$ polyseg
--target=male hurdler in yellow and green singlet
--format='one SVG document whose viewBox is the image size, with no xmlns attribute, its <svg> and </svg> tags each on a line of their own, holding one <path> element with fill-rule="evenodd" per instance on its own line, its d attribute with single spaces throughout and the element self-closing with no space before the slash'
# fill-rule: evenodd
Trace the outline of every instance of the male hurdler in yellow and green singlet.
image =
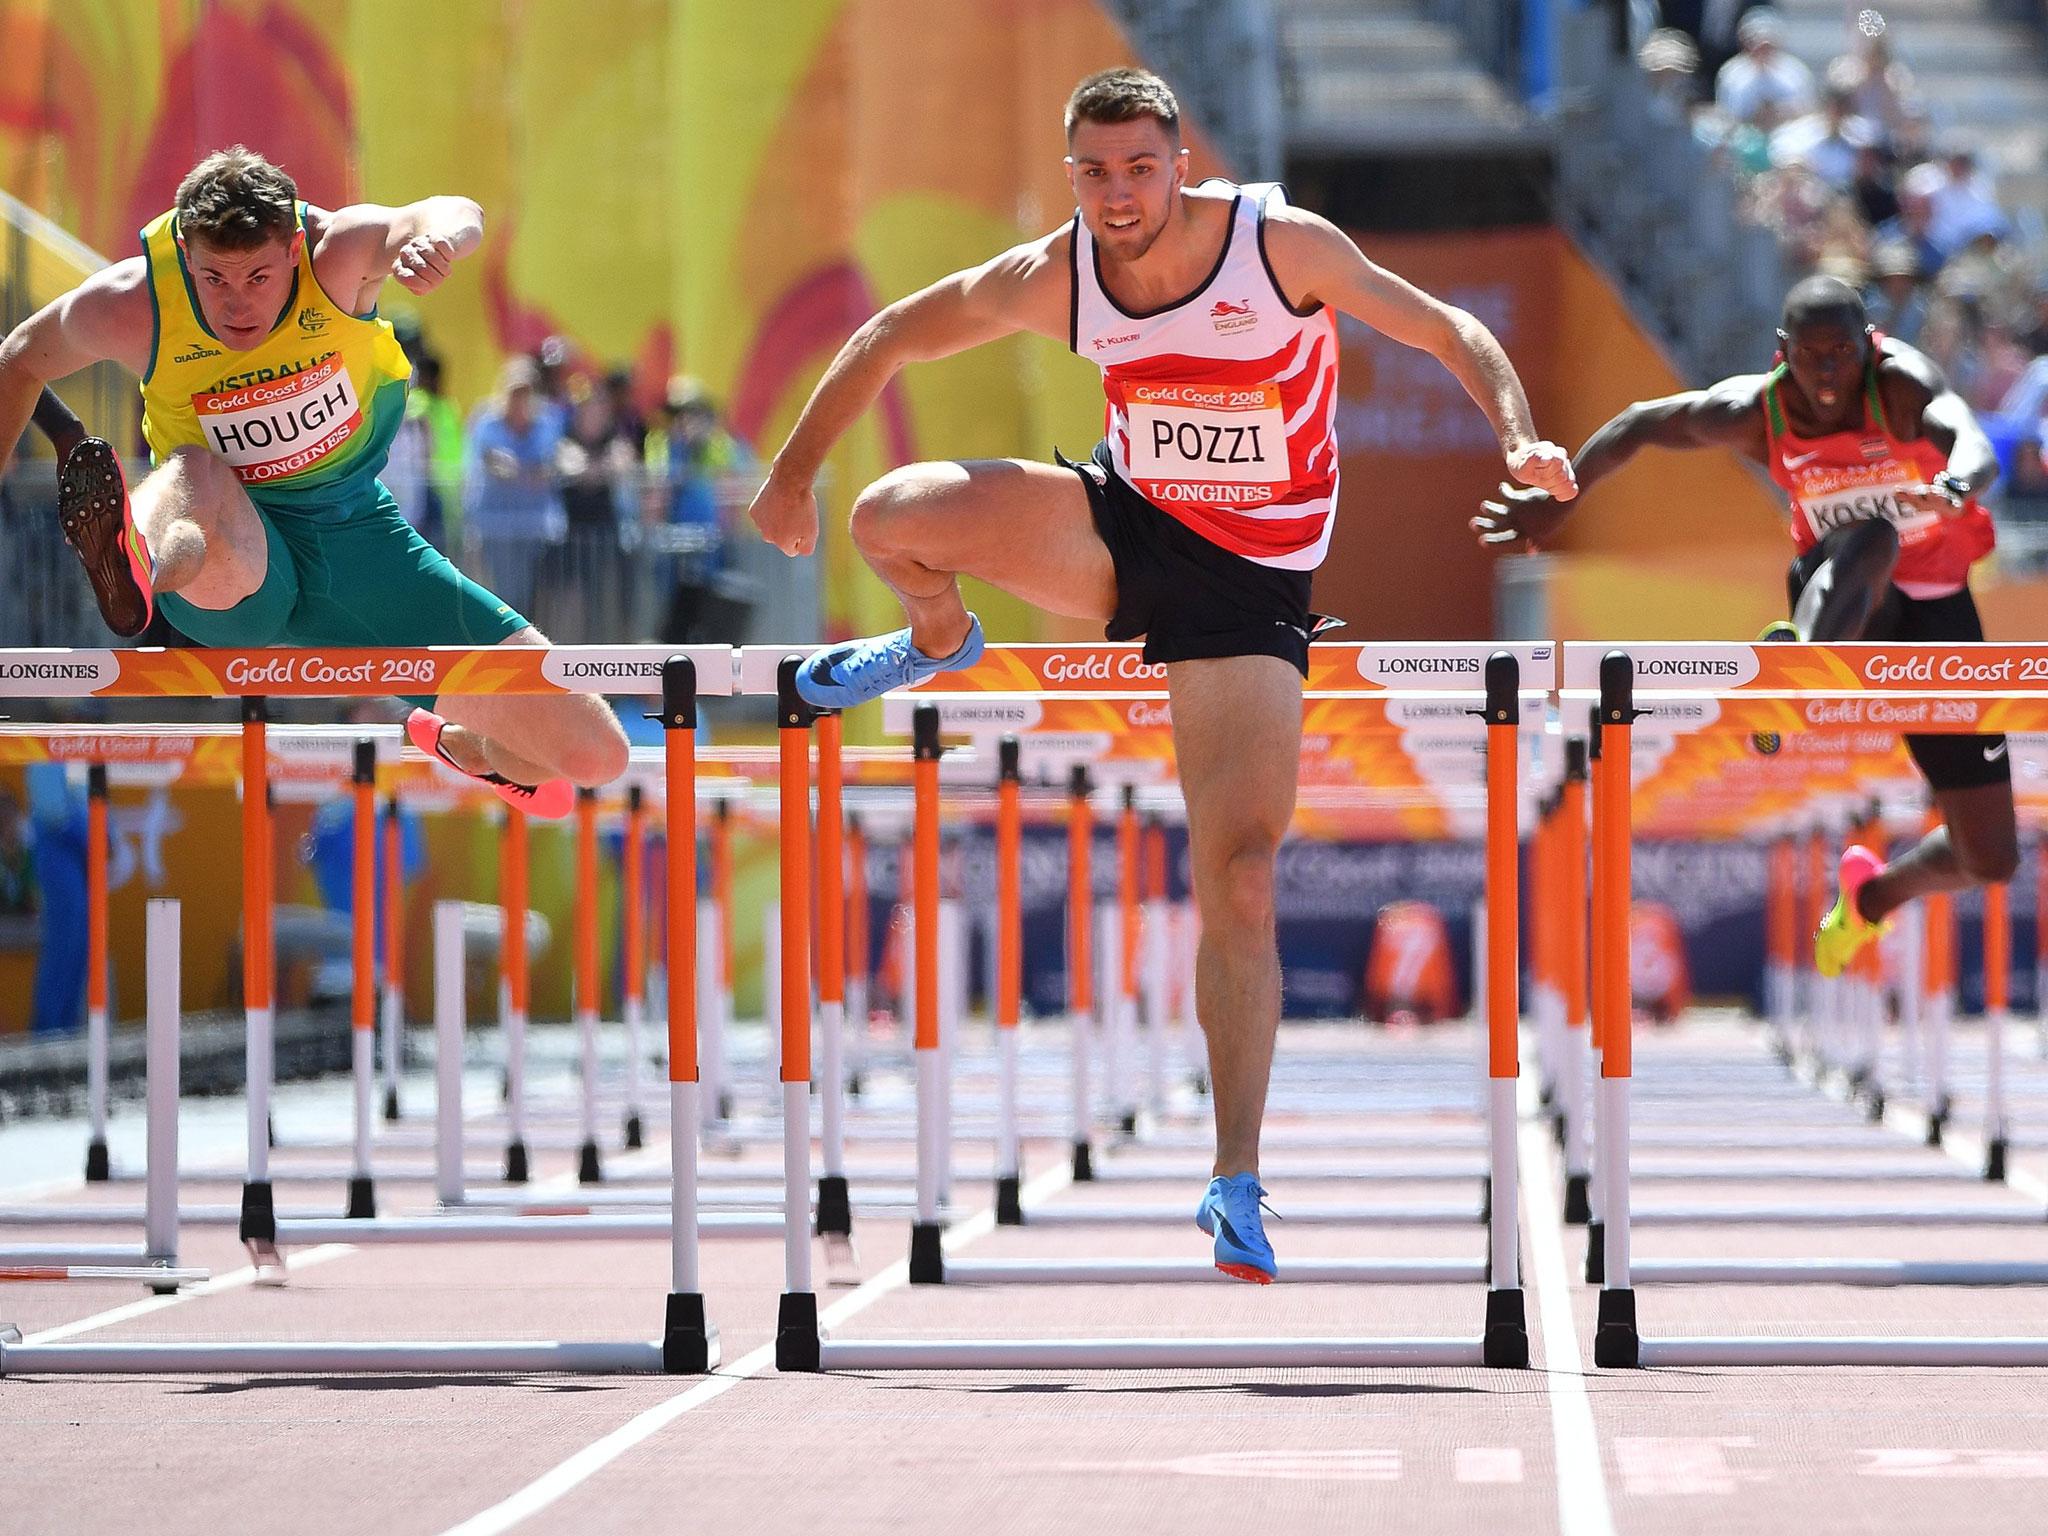
<svg viewBox="0 0 2048 1536">
<path fill-rule="evenodd" d="M 141 230 L 142 254 L 109 267 L 28 319 L 0 344 L 0 466 L 32 416 L 58 446 L 60 516 L 114 631 L 139 634 L 159 604 L 175 626 L 200 644 L 225 647 L 546 644 L 527 620 L 462 574 L 409 527 L 378 477 L 403 414 L 410 364 L 375 305 L 385 280 L 427 294 L 482 240 L 482 211 L 466 197 L 434 197 L 401 207 L 358 205 L 327 211 L 300 201 L 288 175 L 239 145 L 207 157 L 179 186 L 174 207 Z M 624 770 L 628 746 L 611 709 L 596 695 L 422 699 L 407 724 L 414 741 L 534 815 L 566 815 L 576 786 L 604 784 Z M 142 378 L 144 429 L 155 467 L 129 497 L 113 450 L 84 431 L 45 385 L 104 359 L 127 365 Z"/>
</svg>

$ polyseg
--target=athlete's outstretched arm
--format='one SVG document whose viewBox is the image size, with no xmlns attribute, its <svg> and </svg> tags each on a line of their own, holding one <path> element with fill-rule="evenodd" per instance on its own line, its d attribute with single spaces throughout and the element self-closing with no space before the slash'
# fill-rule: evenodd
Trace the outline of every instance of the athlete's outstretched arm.
<svg viewBox="0 0 2048 1536">
<path fill-rule="evenodd" d="M 1584 491 L 1627 462 L 1641 447 L 1652 446 L 1674 449 L 1721 447 L 1737 450 L 1762 463 L 1768 455 L 1761 405 L 1762 377 L 1738 376 L 1701 390 L 1633 403 L 1595 431 L 1573 457 L 1572 464 L 1579 488 Z M 1487 501 L 1471 525 L 1485 546 L 1541 548 L 1567 518 L 1570 507 L 1538 488 L 1503 485 L 1497 501 Z"/>
<path fill-rule="evenodd" d="M 0 342 L 0 477 L 6 474 L 15 446 L 33 416 L 63 453 L 68 412 L 44 387 L 99 362 L 113 359 L 139 371 L 145 366 L 150 313 L 140 257 L 106 268 L 25 320 Z"/>
<path fill-rule="evenodd" d="M 448 276 L 453 263 L 475 251 L 481 242 L 485 218 L 479 205 L 465 196 L 433 196 L 402 206 L 353 204 L 328 214 L 314 255 L 326 283 L 332 271 L 340 286 L 358 288 L 358 301 L 351 307 L 358 313 L 372 306 L 385 278 L 393 278 L 415 295 L 428 294 Z"/>
<path fill-rule="evenodd" d="M 1431 353 L 1448 368 L 1488 418 L 1513 477 L 1565 500 L 1577 492 L 1563 448 L 1538 437 L 1523 385 L 1496 337 L 1475 317 L 1428 294 L 1370 261 L 1347 235 L 1319 216 L 1297 208 L 1273 209 L 1266 224 L 1266 248 L 1284 295 L 1295 305 L 1323 302 L 1401 343 Z"/>
<path fill-rule="evenodd" d="M 1986 490 L 2000 473 L 1995 450 L 1967 403 L 1955 392 L 1940 367 L 1923 352 L 1895 340 L 1886 341 L 1881 382 L 1889 415 L 1898 422 L 1918 421 L 1919 434 L 1949 456 L 1939 484 L 1902 491 L 1901 501 L 1918 509 L 1954 516 L 1966 501 Z"/>
<path fill-rule="evenodd" d="M 862 325 L 842 347 L 810 397 L 748 513 L 764 538 L 792 556 L 808 554 L 815 548 L 818 528 L 811 486 L 830 449 L 875 402 L 894 375 L 906 364 L 943 358 L 1023 330 L 1064 338 L 1067 319 L 1066 268 L 1060 237 L 1052 237 L 1007 251 L 983 266 L 954 274 L 881 310 Z"/>
</svg>

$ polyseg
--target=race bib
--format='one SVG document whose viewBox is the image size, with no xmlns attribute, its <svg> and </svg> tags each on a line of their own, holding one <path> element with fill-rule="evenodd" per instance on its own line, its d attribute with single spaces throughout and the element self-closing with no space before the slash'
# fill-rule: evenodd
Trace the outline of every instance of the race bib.
<svg viewBox="0 0 2048 1536">
<path fill-rule="evenodd" d="M 1882 519 L 1896 525 L 1902 541 L 1923 537 L 1941 522 L 1939 514 L 1909 509 L 1900 503 L 1896 494 L 1903 486 L 1894 484 L 1848 488 L 1828 494 L 1801 497 L 1800 507 L 1816 540 L 1833 530 L 1856 521 Z"/>
<path fill-rule="evenodd" d="M 1278 385 L 1143 384 L 1125 386 L 1130 472 L 1134 480 L 1263 489 L 1267 494 L 1244 494 L 1232 499 L 1251 501 L 1267 500 L 1290 480 L 1284 415 Z"/>
<path fill-rule="evenodd" d="M 261 484 L 306 470 L 340 446 L 363 421 L 355 384 L 338 353 L 295 374 L 231 390 L 194 394 L 193 406 L 207 446 L 233 467 L 244 484 Z"/>
</svg>

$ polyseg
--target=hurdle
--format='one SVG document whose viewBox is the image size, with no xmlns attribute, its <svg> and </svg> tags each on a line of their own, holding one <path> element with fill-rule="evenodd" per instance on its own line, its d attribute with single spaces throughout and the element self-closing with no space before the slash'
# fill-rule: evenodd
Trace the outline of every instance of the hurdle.
<svg viewBox="0 0 2048 1536">
<path fill-rule="evenodd" d="M 0 1281 L 92 1280 L 139 1281 L 160 1295 L 209 1278 L 208 1270 L 179 1265 L 178 1147 L 177 1135 L 180 1070 L 181 906 L 175 899 L 150 899 L 145 908 L 146 966 L 145 1027 L 146 1118 L 145 1129 L 147 1180 L 145 1202 L 139 1213 L 123 1213 L 129 1221 L 139 1214 L 143 1231 L 140 1244 L 0 1245 Z M 98 778 L 103 816 L 105 783 L 103 772 Z"/>
<path fill-rule="evenodd" d="M 670 966 L 684 983 L 668 989 L 670 1110 L 675 1126 L 692 1127 L 698 1118 L 694 1004 L 695 926 L 685 915 L 694 913 L 696 810 L 694 793 L 698 671 L 690 654 L 638 648 L 441 648 L 372 652 L 12 652 L 0 667 L 0 692 L 34 698 L 41 682 L 62 681 L 65 693 L 176 693 L 209 698 L 251 689 L 307 694 L 378 694 L 395 685 L 435 692 L 552 692 L 619 684 L 660 690 L 665 772 L 674 791 L 667 796 Z M 658 1218 L 671 1242 L 671 1283 L 660 1336 L 652 1341 L 184 1342 L 23 1344 L 14 1330 L 0 1330 L 0 1376 L 83 1373 L 420 1371 L 425 1372 L 704 1372 L 718 1363 L 717 1334 L 706 1317 L 699 1280 L 695 1137 L 671 1137 L 673 1214 Z M 437 1025 L 460 1040 L 462 937 L 459 908 L 444 904 L 436 912 Z M 334 1240 L 353 1242 L 383 1221 L 342 1222 Z M 444 1085 L 461 1071 L 459 1050 L 436 1064 Z M 244 691 L 244 709 L 261 720 L 260 697 Z M 264 796 L 245 792 L 245 819 Z M 248 783 L 261 785 L 260 756 L 244 764 L 258 769 Z M 162 1134 L 175 1137 L 174 1117 Z"/>
<path fill-rule="evenodd" d="M 1432 722 L 1431 708 L 1456 719 L 1465 706 L 1451 698 L 1404 690 L 1422 685 L 1405 679 L 1437 677 L 1461 667 L 1471 677 L 1487 658 L 1481 646 L 1318 646 L 1320 661 L 1308 687 L 1313 709 L 1342 710 L 1347 694 L 1387 696 L 1387 710 L 1408 709 L 1394 725 L 1397 730 Z M 1070 794 L 1069 989 L 1092 988 L 1097 970 L 1109 979 L 1102 988 L 1113 1014 L 1124 988 L 1119 971 L 1136 950 L 1123 946 L 1117 922 L 1091 928 L 1082 895 L 1088 884 L 1087 802 L 1081 765 L 1076 765 L 1076 793 Z M 1005 679 L 1039 666 L 1033 650 L 1066 652 L 1072 648 L 1013 647 L 978 689 L 938 695 L 943 717 L 971 733 L 1022 709 L 1050 710 L 1023 694 L 1004 694 Z M 1329 1150 L 1381 1146 L 1407 1151 L 1427 1146 L 1479 1150 L 1472 1138 L 1424 1130 L 1327 1131 L 1282 1127 L 1269 1134 L 1268 1145 L 1293 1150 Z M 1290 1221 L 1455 1224 L 1482 1221 L 1482 1205 L 1375 1205 L 1290 1207 Z M 1076 1179 L 1118 1178 L 1117 1158 L 1097 1159 L 1088 1144 L 1093 1122 L 1088 1026 L 1077 1019 L 1070 1033 L 1075 1081 Z M 1085 714 L 1045 716 L 1040 728 L 1102 730 L 1100 711 L 1160 696 L 1156 679 L 1146 688 L 1092 681 L 1084 698 L 1057 701 Z M 1123 809 L 1119 825 L 1118 907 L 1131 907 L 1135 815 Z M 1145 1147 L 1160 1150 L 1207 1150 L 1207 1139 L 1168 1130 L 1142 1137 Z M 1121 1207 L 1124 1220 L 1178 1225 L 1186 1216 L 1178 1206 Z M 1106 1208 L 1096 1211 L 1047 1210 L 1035 1218 L 1047 1225 L 1115 1220 Z M 895 733 L 907 725 L 915 696 L 885 702 L 885 727 Z M 1111 1090 L 1111 1121 L 1121 1135 L 1133 1130 L 1120 1095 Z M 1083 962 L 1084 947 L 1109 950 L 1109 961 L 1100 967 Z M 1102 1044 L 1114 1058 L 1118 1036 L 1105 1024 Z M 1322 724 L 1330 732 L 1348 729 L 1343 719 L 1333 715 Z M 1089 655 L 1087 667 L 1109 666 L 1112 657 Z M 1053 694 L 1077 690 L 1069 683 L 1046 689 Z M 1480 1183 L 1482 1166 L 1475 1163 L 1469 1177 Z M 1525 647 L 1530 661 L 1543 647 Z M 1077 994 L 1074 1013 L 1084 1012 Z"/>
<path fill-rule="evenodd" d="M 1568 644 L 1564 650 L 1562 695 L 1597 697 L 1601 755 L 1594 779 L 1594 1009 L 1601 1054 L 1600 1193 L 1606 1229 L 1593 1352 L 1598 1366 L 1793 1364 L 2015 1365 L 2048 1363 L 2048 1337 L 1645 1337 L 1638 1326 L 1636 1278 L 1677 1278 L 1677 1265 L 1658 1271 L 1632 1261 L 1629 1125 L 1632 1060 L 1626 917 L 1630 879 L 1635 721 L 1647 713 L 1667 730 L 1798 731 L 1817 718 L 1891 730 L 1993 731 L 2022 728 L 2041 717 L 2048 688 L 2048 647 L 1675 644 L 1627 650 Z M 1772 1276 L 1857 1283 L 2019 1283 L 2048 1278 L 2048 1267 L 1766 1261 L 1760 1268 L 1721 1259 L 1700 1274 L 1716 1282 Z M 1910 1210 L 1872 1208 L 1855 1213 L 1871 1222 L 1910 1219 Z M 1720 1213 L 1732 1222 L 1770 1213 L 1727 1207 Z M 1637 694 L 1638 677 L 1650 680 L 1654 691 Z"/>
<path fill-rule="evenodd" d="M 1500 915 L 1489 957 L 1489 1145 L 1494 1173 L 1487 1213 L 1490 1253 L 1484 1272 L 1489 1283 L 1484 1328 L 1476 1338 L 1370 1339 L 1000 1339 L 868 1341 L 821 1338 L 817 1330 L 815 1298 L 794 1288 L 809 1275 L 797 1266 L 793 1215 L 790 1284 L 778 1323 L 776 1363 L 780 1370 L 1075 1368 L 1227 1366 L 1478 1364 L 1522 1367 L 1528 1358 L 1519 1269 L 1513 1096 L 1519 1072 L 1517 946 L 1519 669 L 1515 655 L 1500 651 L 1486 660 L 1484 697 L 1487 881 L 1490 906 Z M 914 703 L 912 749 L 914 773 L 915 1033 L 919 1072 L 920 1178 L 910 1261 L 912 1283 L 931 1283 L 973 1272 L 943 1255 L 935 1160 L 942 1106 L 938 1040 L 938 887 L 940 708 L 930 702 Z M 778 704 L 784 727 L 786 794 L 796 798 L 795 778 L 807 770 L 802 711 L 790 708 L 793 693 Z M 784 815 L 785 987 L 791 962 L 789 881 L 803 871 L 802 831 Z M 1155 1264 L 1114 1272 L 1098 1266 L 1073 1278 L 1157 1279 L 1185 1266 Z M 809 1145 L 792 1140 L 790 1182 L 794 1190 Z M 1101 646 L 1108 664 L 1136 649 Z M 798 1042 L 785 1040 L 786 1077 Z M 1331 1271 L 1327 1278 L 1358 1278 L 1357 1271 Z M 1086 971 L 1070 955 L 1070 971 Z M 1025 1225 L 1039 1218 L 1026 1208 Z"/>
</svg>

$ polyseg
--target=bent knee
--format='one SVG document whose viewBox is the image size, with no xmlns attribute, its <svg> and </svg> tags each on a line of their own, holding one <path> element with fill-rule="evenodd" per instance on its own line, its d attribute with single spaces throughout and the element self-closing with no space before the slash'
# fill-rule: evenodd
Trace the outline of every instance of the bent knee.
<svg viewBox="0 0 2048 1536">
<path fill-rule="evenodd" d="M 623 731 L 606 707 L 602 714 L 579 724 L 579 728 L 565 736 L 560 745 L 557 766 L 563 776 L 579 787 L 598 788 L 615 781 L 626 771 L 630 760 L 630 748 Z"/>
<path fill-rule="evenodd" d="M 1985 885 L 2008 884 L 2019 871 L 2020 855 L 2016 841 L 1984 840 L 1975 842 L 1956 841 L 1952 843 L 1966 873 L 1974 883 Z"/>
<path fill-rule="evenodd" d="M 851 513 L 849 531 L 854 544 L 864 555 L 872 556 L 905 553 L 905 545 L 913 545 L 930 479 L 926 465 L 909 465 L 892 470 L 866 487 L 857 497 Z"/>
</svg>

